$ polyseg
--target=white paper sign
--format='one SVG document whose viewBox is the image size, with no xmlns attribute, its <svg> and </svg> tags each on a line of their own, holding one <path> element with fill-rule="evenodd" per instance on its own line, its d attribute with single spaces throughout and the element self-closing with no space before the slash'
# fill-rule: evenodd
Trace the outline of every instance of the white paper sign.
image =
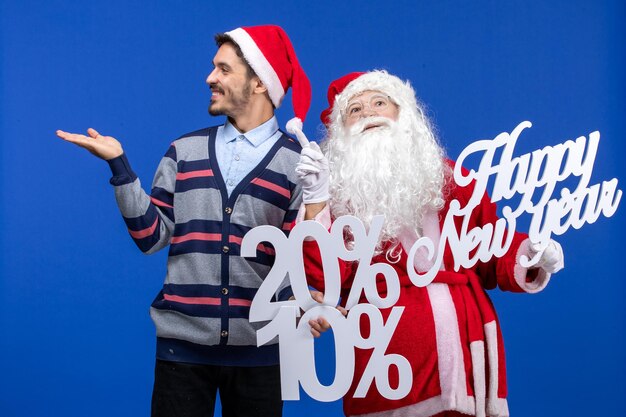
<svg viewBox="0 0 626 417">
<path fill-rule="evenodd" d="M 368 230 L 359 219 L 351 216 L 337 218 L 329 231 L 316 221 L 306 221 L 295 225 L 288 238 L 280 229 L 269 226 L 260 226 L 247 233 L 242 242 L 241 256 L 256 257 L 256 246 L 262 242 L 272 243 L 276 253 L 275 263 L 253 300 L 250 311 L 250 322 L 272 321 L 257 332 L 257 345 L 263 345 L 278 336 L 280 353 L 282 394 L 284 400 L 299 400 L 299 386 L 312 398 L 322 401 L 333 401 L 345 395 L 352 384 L 355 361 L 355 349 L 374 349 L 371 357 L 357 385 L 354 397 L 364 397 L 373 383 L 381 395 L 389 399 L 401 399 L 410 392 L 412 385 L 412 369 L 407 359 L 397 354 L 384 354 L 405 307 L 393 307 L 400 294 L 399 279 L 394 269 L 386 263 L 370 264 L 384 220 L 381 215 L 374 218 Z M 469 203 L 462 207 L 456 199 L 450 202 L 437 247 L 428 237 L 421 237 L 410 249 L 406 267 L 413 285 L 422 287 L 431 283 L 440 269 L 446 244 L 452 249 L 455 271 L 506 254 L 512 242 L 518 218 L 526 213 L 531 218 L 529 234 L 530 240 L 545 249 L 553 235 L 562 235 L 571 227 L 578 229 L 587 223 L 594 223 L 600 216 L 611 217 L 617 210 L 622 194 L 616 178 L 589 186 L 600 137 L 598 132 L 514 157 L 515 145 L 523 131 L 531 126 L 530 121 L 521 122 L 511 133 L 502 133 L 492 140 L 483 140 L 472 143 L 459 156 L 454 173 L 454 181 L 462 187 L 474 182 L 475 187 Z M 335 377 L 330 385 L 322 385 L 317 378 L 313 340 L 308 321 L 322 316 L 332 325 L 335 341 L 336 362 Z M 324 273 L 325 294 L 322 305 L 312 298 L 306 280 L 303 258 L 303 243 L 306 238 L 312 238 L 318 242 Z M 493 202 L 509 200 L 518 194 L 522 200 L 514 207 L 503 205 L 501 218 L 495 223 L 469 229 L 469 217 L 485 194 L 490 178 L 494 185 L 490 195 Z M 349 312 L 346 318 L 334 307 L 339 303 L 341 286 L 340 261 L 358 261 L 357 271 L 345 305 Z M 279 302 L 270 301 L 288 274 L 295 300 Z M 413 267 L 416 254 L 423 247 L 434 266 L 428 271 L 420 275 Z M 461 169 L 464 161 L 472 155 L 481 157 L 479 167 L 464 174 Z M 575 189 L 561 188 L 559 195 L 553 196 L 558 184 L 571 177 L 579 178 Z M 354 241 L 354 248 L 347 249 L 344 242 L 344 228 L 350 228 Z M 364 315 L 369 322 L 370 332 L 367 338 L 362 337 L 359 325 Z M 387 291 L 383 298 L 376 288 L 376 276 L 384 277 Z M 400 384 L 392 388 L 389 383 L 389 369 L 395 366 Z M 537 264 L 542 250 L 532 259 L 521 259 L 522 266 L 528 267 Z M 391 307 L 391 312 L 385 323 L 379 309 Z M 358 303 L 364 296 L 368 303 Z M 461 228 L 454 224 L 460 220 Z"/>
</svg>

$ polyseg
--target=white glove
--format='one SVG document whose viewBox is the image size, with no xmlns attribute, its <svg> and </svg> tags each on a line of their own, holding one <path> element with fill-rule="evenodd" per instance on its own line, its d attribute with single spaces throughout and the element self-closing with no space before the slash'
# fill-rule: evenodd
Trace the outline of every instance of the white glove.
<svg viewBox="0 0 626 417">
<path fill-rule="evenodd" d="M 531 243 L 529 246 L 529 258 L 534 258 L 538 253 L 542 252 L 538 262 L 532 267 L 537 268 L 541 268 L 546 272 L 552 274 L 557 272 L 564 267 L 564 257 L 561 245 L 557 242 L 551 239 L 546 248 L 542 251 L 542 245 L 538 243 Z"/>
<path fill-rule="evenodd" d="M 298 129 L 293 132 L 302 146 L 300 158 L 295 170 L 301 181 L 303 192 L 303 203 L 308 204 L 324 202 L 329 200 L 329 164 L 327 159 L 321 150 L 318 144 L 314 142 L 309 142 L 305 135 L 301 130 Z"/>
<path fill-rule="evenodd" d="M 300 159 L 296 167 L 296 172 L 300 178 L 303 190 L 303 203 L 308 204 L 324 202 L 329 199 L 329 166 L 328 161 L 322 152 L 317 143 L 313 142 L 302 149 Z"/>
</svg>

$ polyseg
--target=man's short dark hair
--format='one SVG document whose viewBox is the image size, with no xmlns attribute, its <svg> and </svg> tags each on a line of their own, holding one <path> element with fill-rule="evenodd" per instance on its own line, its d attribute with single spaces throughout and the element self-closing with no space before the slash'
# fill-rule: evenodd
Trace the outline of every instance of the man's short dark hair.
<svg viewBox="0 0 626 417">
<path fill-rule="evenodd" d="M 214 36 L 217 47 L 221 47 L 224 43 L 229 43 L 233 46 L 238 57 L 241 58 L 246 68 L 247 76 L 248 79 L 252 79 L 253 77 L 257 76 L 255 72 L 249 64 L 244 56 L 242 51 L 240 47 L 232 38 L 232 37 L 224 33 L 219 33 Z"/>
</svg>

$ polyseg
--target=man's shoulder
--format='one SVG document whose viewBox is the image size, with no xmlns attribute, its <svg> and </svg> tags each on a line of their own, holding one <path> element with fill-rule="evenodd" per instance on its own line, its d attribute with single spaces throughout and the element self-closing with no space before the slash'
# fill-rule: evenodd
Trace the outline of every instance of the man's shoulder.
<svg viewBox="0 0 626 417">
<path fill-rule="evenodd" d="M 281 133 L 281 137 L 279 139 L 280 142 L 283 147 L 291 151 L 295 152 L 299 154 L 301 152 L 302 148 L 298 141 L 286 133 L 281 130 L 278 131 Z"/>
<path fill-rule="evenodd" d="M 208 139 L 211 130 L 217 130 L 221 125 L 217 125 L 215 126 L 207 127 L 190 132 L 184 134 L 180 136 L 175 140 L 174 140 L 173 144 L 189 141 L 198 140 L 204 140 Z"/>
<path fill-rule="evenodd" d="M 199 129 L 182 135 L 171 143 L 166 156 L 168 156 L 176 161 L 191 159 L 194 160 L 199 158 L 204 159 L 208 158 L 208 143 L 212 130 L 218 131 L 217 130 L 221 125 Z"/>
</svg>

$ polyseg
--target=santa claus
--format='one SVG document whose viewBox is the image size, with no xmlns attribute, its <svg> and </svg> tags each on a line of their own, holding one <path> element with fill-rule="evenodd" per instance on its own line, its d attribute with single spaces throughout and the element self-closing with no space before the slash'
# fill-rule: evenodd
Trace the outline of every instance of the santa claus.
<svg viewBox="0 0 626 417">
<path fill-rule="evenodd" d="M 373 71 L 365 73 L 351 73 L 333 82 L 328 89 L 329 108 L 321 114 L 329 133 L 321 148 L 298 134 L 304 145 L 297 171 L 302 181 L 304 206 L 298 219 L 314 219 L 329 227 L 333 219 L 343 215 L 354 215 L 368 225 L 374 216 L 384 214 L 385 221 L 372 263 L 388 263 L 395 269 L 400 279 L 401 293 L 396 305 L 405 307 L 386 354 L 400 354 L 410 361 L 413 379 L 411 393 L 399 400 L 390 400 L 382 396 L 373 383 L 365 398 L 354 398 L 353 394 L 371 354 L 371 350 L 355 349 L 356 361 L 354 384 L 344 399 L 344 413 L 349 416 L 508 416 L 507 393 L 503 341 L 495 311 L 485 289 L 499 288 L 507 291 L 535 293 L 547 286 L 551 274 L 563 267 L 563 253 L 558 243 L 551 241 L 541 255 L 525 234 L 516 233 L 509 251 L 504 256 L 455 271 L 452 251 L 446 246 L 442 265 L 433 282 L 425 287 L 413 286 L 407 272 L 407 253 L 419 237 L 429 237 L 438 248 L 441 228 L 451 201 L 457 199 L 463 208 L 473 194 L 473 184 L 463 187 L 456 185 L 452 177 L 453 162 L 447 159 L 410 84 L 384 71 Z M 305 246 L 305 263 L 309 285 L 324 292 L 323 270 L 316 241 L 306 241 Z M 496 207 L 486 195 L 471 214 L 469 228 L 480 227 L 497 221 Z M 356 266 L 353 262 L 341 262 L 343 301 L 353 281 Z M 412 262 L 418 272 L 427 271 L 433 263 L 419 253 Z M 310 322 L 312 333 L 317 337 L 329 324 L 321 318 Z M 530 269 L 519 264 L 523 254 L 540 260 Z M 392 371 L 389 376 L 391 386 L 396 386 L 398 375 Z M 377 288 L 383 297 L 386 283 L 381 280 Z M 351 237 L 349 232 L 345 233 L 346 245 L 351 245 Z M 391 309 L 382 309 L 382 315 L 386 318 Z"/>
</svg>

